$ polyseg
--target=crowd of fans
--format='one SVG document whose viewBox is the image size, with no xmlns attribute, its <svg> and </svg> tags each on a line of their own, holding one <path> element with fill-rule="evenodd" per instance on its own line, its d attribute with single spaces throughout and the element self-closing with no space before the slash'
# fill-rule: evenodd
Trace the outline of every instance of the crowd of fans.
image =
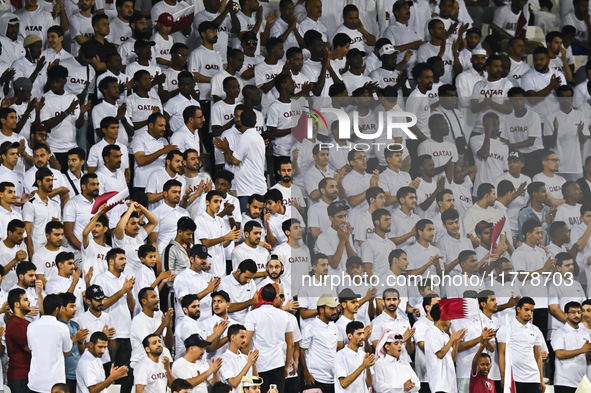
<svg viewBox="0 0 591 393">
<path fill-rule="evenodd" d="M 573 393 L 591 366 L 591 81 L 591 64 L 574 68 L 591 50 L 589 0 L 279 0 L 159 0 L 1 0 L 0 19 L 0 349 L 3 382 L 13 393 L 121 392 L 154 393 L 300 393 L 404 393 L 501 393 L 511 374 L 518 393 Z M 478 315 L 451 318 L 440 300 L 456 298 L 479 307 Z M 340 112 L 349 116 L 350 132 L 344 131 Z"/>
</svg>

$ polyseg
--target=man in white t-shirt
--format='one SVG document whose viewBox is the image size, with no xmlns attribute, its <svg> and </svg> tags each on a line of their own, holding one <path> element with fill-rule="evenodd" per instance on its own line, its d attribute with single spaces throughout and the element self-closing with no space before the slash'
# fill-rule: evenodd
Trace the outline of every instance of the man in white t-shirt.
<svg viewBox="0 0 591 393">
<path fill-rule="evenodd" d="M 559 159 L 557 154 L 551 151 L 545 151 L 541 157 L 542 167 L 542 171 L 534 176 L 532 180 L 535 182 L 541 182 L 545 184 L 548 195 L 547 199 L 544 203 L 549 206 L 559 207 L 564 201 L 562 193 L 562 187 L 566 181 L 562 176 L 558 175 L 560 159 Z"/>
<path fill-rule="evenodd" d="M 470 144 L 478 170 L 474 182 L 474 189 L 477 190 L 481 183 L 486 183 L 494 184 L 496 179 L 506 170 L 508 170 L 508 161 L 509 147 L 499 140 L 500 126 L 499 116 L 493 111 L 486 113 L 483 117 L 482 123 L 484 127 L 484 134 L 473 136 L 470 140 Z"/>
<path fill-rule="evenodd" d="M 170 364 L 171 360 L 167 356 L 163 355 L 163 346 L 160 337 L 156 334 L 150 334 L 143 339 L 141 344 L 147 356 L 137 365 L 137 370 L 134 375 L 135 392 L 140 393 L 159 393 L 165 391 L 172 383 L 174 379 Z"/>
<path fill-rule="evenodd" d="M 31 363 L 28 380 L 28 388 L 33 391 L 42 392 L 49 392 L 55 383 L 64 383 L 66 382 L 64 357 L 70 355 L 73 344 L 70 335 L 68 327 L 57 320 L 62 305 L 62 301 L 58 295 L 48 295 L 43 301 L 43 305 L 44 315 L 38 320 L 30 324 L 27 328 L 27 335 L 28 347 L 31 351 Z"/>
<path fill-rule="evenodd" d="M 207 391 L 208 384 L 212 385 L 220 380 L 220 376 L 218 372 L 222 366 L 222 358 L 212 359 L 209 365 L 205 358 L 206 348 L 210 346 L 212 343 L 203 339 L 201 335 L 195 333 L 185 339 L 184 344 L 186 351 L 185 355 L 174 362 L 172 368 L 172 374 L 173 378 L 181 378 L 189 381 L 193 387 L 190 392 L 202 393 Z"/>
</svg>

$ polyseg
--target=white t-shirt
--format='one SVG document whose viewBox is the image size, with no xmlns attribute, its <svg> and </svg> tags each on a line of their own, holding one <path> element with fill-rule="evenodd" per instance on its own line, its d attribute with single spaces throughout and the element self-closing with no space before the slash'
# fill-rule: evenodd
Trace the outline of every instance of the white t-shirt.
<svg viewBox="0 0 591 393">
<path fill-rule="evenodd" d="M 472 99 L 477 99 L 480 103 L 487 97 L 492 99 L 492 101 L 498 104 L 504 104 L 507 99 L 507 92 L 514 86 L 511 82 L 505 78 L 502 78 L 496 81 L 489 81 L 487 78 L 480 81 L 475 84 L 472 93 Z M 505 118 L 507 115 L 494 110 L 490 107 L 487 107 L 478 114 L 473 131 L 480 134 L 484 132 L 484 128 L 482 122 L 484 115 L 489 112 L 495 113 L 499 116 L 500 122 L 500 130 L 504 130 Z"/>
<path fill-rule="evenodd" d="M 217 73 L 223 70 L 223 63 L 222 58 L 219 53 L 214 50 L 210 50 L 203 46 L 201 46 L 192 52 L 188 60 L 189 70 L 191 72 L 197 72 L 202 75 L 209 77 L 213 77 Z M 211 95 L 211 87 L 210 83 L 197 83 L 203 99 L 208 100 Z"/>
<path fill-rule="evenodd" d="M 267 118 L 267 128 L 272 127 L 278 129 L 292 129 L 296 127 L 302 114 L 302 110 L 298 101 L 292 100 L 288 103 L 286 103 L 276 100 L 270 106 Z M 286 156 L 290 156 L 291 151 L 292 135 L 290 134 L 275 139 L 273 142 L 273 154 L 275 157 Z"/>
<path fill-rule="evenodd" d="M 484 142 L 485 137 L 483 134 L 473 136 L 470 140 L 469 145 L 474 155 L 474 159 L 478 168 L 476 176 L 474 180 L 474 190 L 478 190 L 479 184 L 486 183 L 495 184 L 495 180 L 506 171 L 508 170 L 508 160 L 509 150 L 508 146 L 503 143 L 498 139 L 490 139 L 489 157 L 485 159 L 480 158 L 476 153 L 481 149 Z"/>
<path fill-rule="evenodd" d="M 255 193 L 265 195 L 267 188 L 266 179 L 264 175 L 265 155 L 265 147 L 264 140 L 254 128 L 245 131 L 240 138 L 237 150 L 234 151 L 233 156 L 242 163 L 236 167 L 234 183 L 237 191 L 237 196 L 249 196 Z"/>
<path fill-rule="evenodd" d="M 161 360 L 163 356 L 160 357 L 158 364 L 146 356 L 140 363 L 138 363 L 134 369 L 134 382 L 135 386 L 143 384 L 145 393 L 160 393 L 166 391 L 168 382 L 167 377 L 167 373 Z"/>
<path fill-rule="evenodd" d="M 508 140 L 512 144 L 523 142 L 532 137 L 536 137 L 534 144 L 528 147 L 514 148 L 524 154 L 527 154 L 537 150 L 543 149 L 541 123 L 539 115 L 535 112 L 527 109 L 525 115 L 518 117 L 514 111 L 505 117 L 505 127 L 501 131 L 501 137 Z"/>
<path fill-rule="evenodd" d="M 52 129 L 48 135 L 47 142 L 54 153 L 66 153 L 71 149 L 77 147 L 76 140 L 76 121 L 80 114 L 80 106 L 76 105 L 74 112 L 68 116 Z M 61 96 L 50 91 L 45 94 L 45 104 L 40 113 L 40 119 L 42 122 L 55 117 L 69 108 L 71 104 L 77 97 L 69 93 L 64 92 Z"/>
<path fill-rule="evenodd" d="M 183 357 L 178 359 L 173 363 L 172 368 L 172 372 L 175 378 L 181 378 L 186 380 L 197 377 L 205 372 L 209 369 L 209 365 L 203 358 L 198 360 L 194 363 L 189 362 Z M 207 383 L 206 381 L 196 386 L 191 389 L 191 393 L 207 393 Z M 213 373 L 207 379 L 209 382 L 213 377 Z"/>
<path fill-rule="evenodd" d="M 43 274 L 46 280 L 50 280 L 57 276 L 58 270 L 55 261 L 56 256 L 61 252 L 66 251 L 66 249 L 62 247 L 55 251 L 49 251 L 46 247 L 42 247 L 33 253 L 32 261 L 37 268 L 36 274 Z"/>
<path fill-rule="evenodd" d="M 147 156 L 160 150 L 170 143 L 163 137 L 157 139 L 155 138 L 147 132 L 134 136 L 133 140 L 131 144 L 131 149 L 134 154 L 137 152 L 143 152 Z M 148 179 L 151 173 L 164 167 L 166 155 L 162 154 L 150 164 L 139 166 L 137 162 L 135 163 L 134 186 L 139 187 L 146 187 L 147 185 Z"/>
</svg>

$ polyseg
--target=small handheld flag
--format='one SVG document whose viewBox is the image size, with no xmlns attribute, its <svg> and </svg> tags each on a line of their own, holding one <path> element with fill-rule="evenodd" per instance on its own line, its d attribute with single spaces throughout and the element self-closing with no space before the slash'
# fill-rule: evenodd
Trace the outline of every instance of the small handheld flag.
<svg viewBox="0 0 591 393">
<path fill-rule="evenodd" d="M 440 299 L 439 304 L 441 315 L 440 320 L 448 321 L 456 319 L 471 318 L 479 318 L 479 308 L 477 299 L 451 298 L 453 299 Z"/>
</svg>

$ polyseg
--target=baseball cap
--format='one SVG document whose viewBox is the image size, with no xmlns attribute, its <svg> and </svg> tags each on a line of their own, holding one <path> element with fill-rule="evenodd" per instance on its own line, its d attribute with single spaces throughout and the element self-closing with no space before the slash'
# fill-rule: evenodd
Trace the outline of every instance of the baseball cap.
<svg viewBox="0 0 591 393">
<path fill-rule="evenodd" d="M 35 181 L 33 185 L 34 188 L 37 188 L 37 180 L 41 180 L 42 181 L 45 177 L 49 177 L 49 176 L 53 177 L 53 173 L 49 168 L 46 167 L 38 169 L 35 175 Z"/>
<path fill-rule="evenodd" d="M 350 50 L 349 51 L 346 56 L 347 59 L 353 58 L 355 56 L 360 55 L 363 57 L 367 56 L 365 51 L 362 51 L 356 48 L 354 48 Z"/>
<path fill-rule="evenodd" d="M 20 77 L 14 81 L 13 86 L 15 91 L 23 91 L 32 90 L 32 83 L 29 78 L 24 77 Z"/>
<path fill-rule="evenodd" d="M 223 290 L 218 290 L 220 291 L 215 291 L 211 293 L 211 297 L 213 298 L 218 295 L 223 297 L 226 301 L 226 302 L 230 302 L 230 298 L 227 292 Z"/>
<path fill-rule="evenodd" d="M 482 55 L 486 56 L 487 54 L 486 50 L 482 48 L 476 48 L 471 51 L 472 56 L 478 55 Z"/>
<path fill-rule="evenodd" d="M 106 299 L 107 297 L 104 293 L 102 289 L 99 285 L 91 285 L 86 291 L 86 296 L 88 299 L 101 300 Z"/>
<path fill-rule="evenodd" d="M 394 46 L 390 44 L 385 44 L 387 45 L 382 46 L 379 51 L 379 55 L 381 56 L 385 55 L 389 55 L 393 54 L 397 52 L 394 47 Z"/>
<path fill-rule="evenodd" d="M 205 340 L 198 334 L 193 334 L 186 339 L 185 338 L 184 344 L 187 349 L 193 346 L 204 348 L 212 344 L 211 343 L 211 342 Z"/>
<path fill-rule="evenodd" d="M 267 258 L 267 263 L 272 260 L 277 260 L 283 264 L 283 257 L 280 255 L 273 253 L 274 254 L 270 254 Z"/>
<path fill-rule="evenodd" d="M 508 159 L 511 160 L 511 159 L 520 161 L 525 162 L 525 160 L 523 154 L 518 151 L 514 150 L 513 150 L 511 151 L 510 151 Z"/>
<path fill-rule="evenodd" d="M 355 264 L 358 264 L 363 265 L 363 263 L 361 257 L 357 256 L 352 256 L 348 258 L 346 262 L 346 269 L 348 269 Z"/>
<path fill-rule="evenodd" d="M 469 34 L 474 33 L 472 34 L 477 34 L 478 36 L 482 36 L 481 29 L 480 29 L 476 27 L 472 27 L 466 31 L 466 35 Z"/>
<path fill-rule="evenodd" d="M 323 294 L 318 300 L 317 302 L 317 306 L 337 307 L 339 304 L 334 298 L 332 295 L 328 294 Z"/>
<path fill-rule="evenodd" d="M 356 294 L 353 290 L 349 288 L 344 288 L 338 295 L 339 299 L 351 299 L 360 298 L 361 296 L 360 294 Z"/>
<path fill-rule="evenodd" d="M 392 11 L 394 12 L 398 10 L 403 6 L 407 4 L 411 7 L 413 6 L 413 1 L 405 0 L 398 0 L 393 4 Z"/>
<path fill-rule="evenodd" d="M 205 246 L 201 244 L 196 244 L 191 248 L 190 252 L 190 256 L 196 256 L 201 259 L 211 258 L 211 256 L 208 252 L 208 248 Z"/>
<path fill-rule="evenodd" d="M 161 13 L 157 20 L 157 23 L 159 23 L 165 26 L 171 27 L 175 24 L 173 16 L 169 13 Z"/>
<path fill-rule="evenodd" d="M 31 34 L 26 37 L 23 44 L 23 47 L 26 47 L 37 42 L 39 42 L 43 40 L 38 36 L 34 34 Z"/>
<path fill-rule="evenodd" d="M 8 149 L 15 148 L 19 148 L 20 145 L 19 142 L 13 142 L 5 141 L 7 142 L 3 142 L 0 146 L 0 156 L 6 153 Z"/>
<path fill-rule="evenodd" d="M 136 49 L 140 47 L 153 46 L 155 46 L 155 42 L 153 41 L 151 41 L 145 38 L 141 38 L 141 39 L 135 41 L 134 45 L 134 49 Z"/>
<path fill-rule="evenodd" d="M 348 210 L 350 208 L 342 201 L 336 201 L 338 202 L 333 202 L 328 206 L 327 211 L 327 212 L 329 216 L 333 216 L 339 212 Z"/>
</svg>

